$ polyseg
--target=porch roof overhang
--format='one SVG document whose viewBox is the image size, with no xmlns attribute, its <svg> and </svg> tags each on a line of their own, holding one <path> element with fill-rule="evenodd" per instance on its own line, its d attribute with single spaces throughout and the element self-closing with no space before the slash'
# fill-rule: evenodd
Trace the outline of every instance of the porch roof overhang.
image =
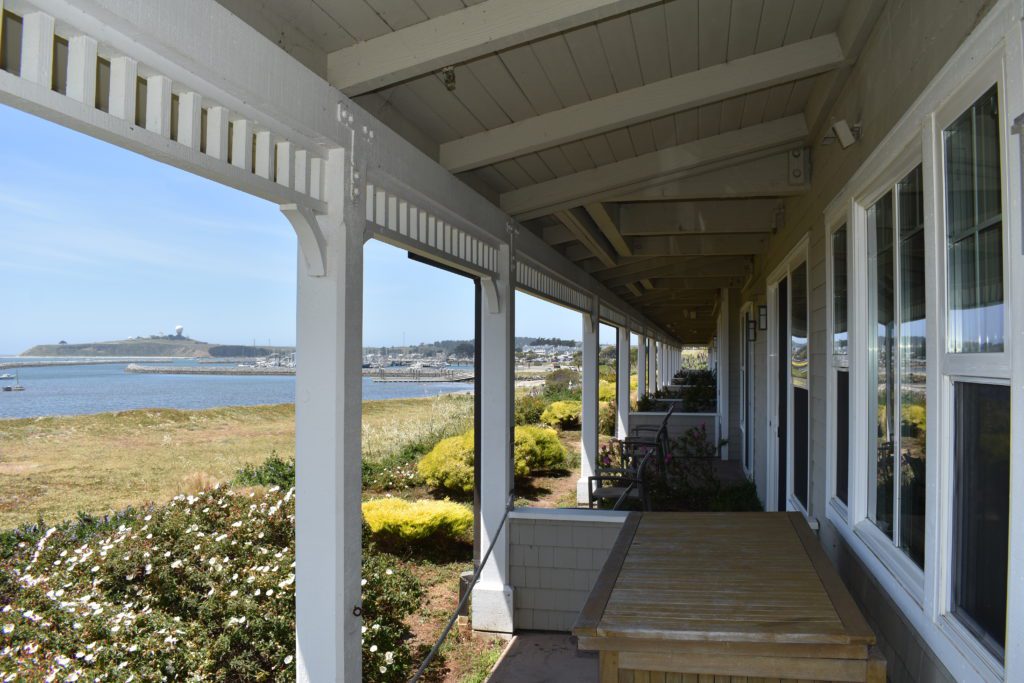
<svg viewBox="0 0 1024 683">
<path fill-rule="evenodd" d="M 515 0 L 355 1 L 292 0 L 277 4 L 217 0 L 287 51 L 354 101 L 355 123 L 376 118 L 391 128 L 378 146 L 381 152 L 416 161 L 405 176 L 426 195 L 468 207 L 478 225 L 499 224 L 507 214 L 520 223 L 522 248 L 544 258 L 545 267 L 593 292 L 661 336 L 683 342 L 706 342 L 714 333 L 714 307 L 722 288 L 742 286 L 772 233 L 784 225 L 783 199 L 809 189 L 809 142 L 822 136 L 831 122 L 824 120 L 880 11 L 883 1 L 815 0 L 804 3 L 753 3 L 738 10 L 731 4 L 693 0 Z M 480 193 L 471 199 L 459 181 Z"/>
</svg>

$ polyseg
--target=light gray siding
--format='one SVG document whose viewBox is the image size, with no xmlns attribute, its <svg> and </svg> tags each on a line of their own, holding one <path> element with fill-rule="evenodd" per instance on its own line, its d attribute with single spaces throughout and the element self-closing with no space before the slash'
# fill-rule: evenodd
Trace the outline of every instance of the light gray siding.
<svg viewBox="0 0 1024 683">
<path fill-rule="evenodd" d="M 518 630 L 570 631 L 593 586 L 625 519 L 625 513 L 571 510 L 516 511 L 510 519 L 510 575 L 513 588 L 514 622 Z"/>
</svg>

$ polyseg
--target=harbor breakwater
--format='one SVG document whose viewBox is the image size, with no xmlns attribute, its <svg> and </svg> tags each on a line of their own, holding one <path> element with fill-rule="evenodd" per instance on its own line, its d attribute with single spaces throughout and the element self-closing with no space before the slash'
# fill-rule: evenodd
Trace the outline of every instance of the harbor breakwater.
<svg viewBox="0 0 1024 683">
<path fill-rule="evenodd" d="M 132 363 L 125 368 L 125 372 L 143 374 L 209 375 L 254 376 L 284 376 L 295 375 L 295 368 L 281 367 L 230 367 L 206 365 L 202 366 L 151 366 Z"/>
</svg>

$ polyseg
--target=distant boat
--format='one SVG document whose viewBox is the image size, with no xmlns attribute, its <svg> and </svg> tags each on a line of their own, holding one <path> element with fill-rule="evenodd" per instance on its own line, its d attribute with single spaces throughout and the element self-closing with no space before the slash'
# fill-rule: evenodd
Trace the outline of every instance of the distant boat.
<svg viewBox="0 0 1024 683">
<path fill-rule="evenodd" d="M 15 385 L 8 385 L 1 388 L 5 392 L 18 392 L 26 390 L 20 383 L 18 377 L 16 370 L 14 377 L 15 381 Z"/>
<path fill-rule="evenodd" d="M 0 380 L 6 380 L 15 379 L 15 375 L 11 374 L 7 373 L 9 374 L 0 374 Z"/>
</svg>

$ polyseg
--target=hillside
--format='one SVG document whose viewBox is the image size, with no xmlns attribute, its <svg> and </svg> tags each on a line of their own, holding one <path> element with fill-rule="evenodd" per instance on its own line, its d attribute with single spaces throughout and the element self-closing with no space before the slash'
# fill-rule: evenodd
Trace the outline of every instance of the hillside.
<svg viewBox="0 0 1024 683">
<path fill-rule="evenodd" d="M 21 354 L 21 356 L 48 357 L 52 356 L 111 357 L 176 357 L 189 358 L 266 356 L 275 351 L 292 351 L 278 347 L 257 347 L 237 345 L 219 345 L 190 339 L 186 337 L 169 336 L 75 344 L 66 343 L 34 346 Z"/>
</svg>

